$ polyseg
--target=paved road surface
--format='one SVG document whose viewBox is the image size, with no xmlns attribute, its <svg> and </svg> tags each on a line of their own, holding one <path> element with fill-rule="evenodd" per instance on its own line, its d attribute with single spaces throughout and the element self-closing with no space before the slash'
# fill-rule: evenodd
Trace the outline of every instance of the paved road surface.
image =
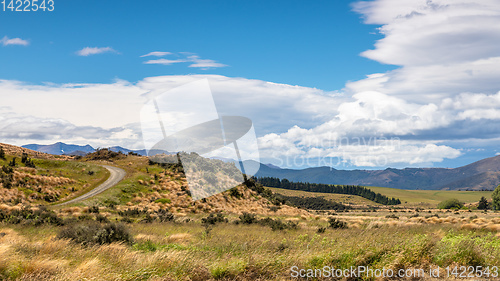
<svg viewBox="0 0 500 281">
<path fill-rule="evenodd" d="M 96 195 L 110 188 L 115 185 L 123 179 L 126 174 L 127 173 L 123 170 L 119 168 L 111 166 L 104 165 L 100 165 L 108 170 L 109 170 L 110 174 L 109 178 L 103 183 L 85 194 L 82 195 L 69 201 L 60 204 L 54 205 L 56 206 L 60 206 L 72 203 L 74 203 L 87 199 Z"/>
</svg>

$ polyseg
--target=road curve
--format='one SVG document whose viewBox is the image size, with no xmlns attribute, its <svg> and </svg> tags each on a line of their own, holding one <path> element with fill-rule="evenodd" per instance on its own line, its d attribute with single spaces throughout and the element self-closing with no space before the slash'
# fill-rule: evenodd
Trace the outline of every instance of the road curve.
<svg viewBox="0 0 500 281">
<path fill-rule="evenodd" d="M 78 197 L 66 202 L 55 205 L 56 206 L 60 206 L 64 205 L 78 202 L 87 199 L 96 195 L 110 188 L 115 185 L 123 179 L 126 174 L 124 170 L 116 167 L 105 165 L 100 165 L 107 169 L 110 173 L 109 177 L 106 181 L 90 191 Z"/>
</svg>

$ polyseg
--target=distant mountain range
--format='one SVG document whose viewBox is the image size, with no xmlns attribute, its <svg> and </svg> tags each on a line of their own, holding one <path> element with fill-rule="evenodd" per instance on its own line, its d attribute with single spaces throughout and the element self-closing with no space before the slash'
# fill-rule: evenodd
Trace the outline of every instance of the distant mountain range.
<svg viewBox="0 0 500 281">
<path fill-rule="evenodd" d="M 49 145 L 30 144 L 21 146 L 28 149 L 36 151 L 56 155 L 78 155 L 82 156 L 88 153 L 96 151 L 96 149 L 89 145 L 81 146 L 79 145 L 67 144 L 59 142 Z M 147 155 L 145 149 L 139 150 L 132 150 L 128 149 L 118 146 L 109 147 L 110 151 L 121 152 L 127 155 L 130 151 L 136 153 L 140 155 Z"/>
<path fill-rule="evenodd" d="M 316 167 L 297 170 L 293 169 L 284 169 L 271 164 L 264 164 L 254 161 L 245 161 L 245 165 L 261 166 L 255 177 L 275 177 L 297 182 L 352 185 L 375 186 L 414 190 L 418 189 L 439 190 L 464 190 L 468 189 L 477 190 L 491 190 L 500 184 L 500 155 L 484 159 L 462 167 L 450 169 L 446 168 L 414 168 L 396 169 L 390 168 L 383 170 L 339 170 L 328 167 Z M 84 155 L 96 150 L 90 145 L 81 146 L 59 142 L 51 145 L 44 145 L 32 144 L 21 146 L 28 149 L 55 155 Z M 147 155 L 145 150 L 132 150 L 118 146 L 109 147 L 111 151 L 126 153 L 133 152 L 143 156 Z M 231 159 L 216 158 L 228 162 L 237 162 Z M 163 153 L 162 150 L 156 153 Z"/>
<path fill-rule="evenodd" d="M 317 167 L 298 170 L 292 169 L 284 169 L 273 166 L 261 164 L 256 177 L 276 177 L 281 179 L 285 178 L 291 181 L 316 183 L 373 186 L 387 187 L 413 190 L 417 189 L 440 190 L 464 190 L 468 189 L 475 190 L 492 190 L 500 184 L 500 155 L 495 157 L 487 158 L 462 167 L 450 169 L 448 168 L 414 168 L 396 169 L 390 168 L 383 170 L 339 170 L 328 167 Z M 260 165 L 253 161 L 252 165 Z"/>
</svg>

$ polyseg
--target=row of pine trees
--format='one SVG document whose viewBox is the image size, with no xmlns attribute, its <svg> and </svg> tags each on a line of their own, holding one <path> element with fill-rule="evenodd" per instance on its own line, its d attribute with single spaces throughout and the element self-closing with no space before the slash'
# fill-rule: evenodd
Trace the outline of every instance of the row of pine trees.
<svg viewBox="0 0 500 281">
<path fill-rule="evenodd" d="M 354 185 L 343 185 L 321 184 L 314 183 L 292 182 L 287 179 L 282 179 L 271 177 L 261 177 L 256 180 L 264 186 L 286 189 L 312 192 L 329 193 L 342 194 L 357 195 L 377 203 L 385 205 L 396 205 L 401 204 L 400 200 L 396 198 L 390 198 L 384 195 L 375 192 L 365 187 Z"/>
</svg>

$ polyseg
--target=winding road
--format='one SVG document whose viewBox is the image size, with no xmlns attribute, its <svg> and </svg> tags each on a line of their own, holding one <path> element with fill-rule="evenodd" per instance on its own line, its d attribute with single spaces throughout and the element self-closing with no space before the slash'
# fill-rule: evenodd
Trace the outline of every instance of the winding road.
<svg viewBox="0 0 500 281">
<path fill-rule="evenodd" d="M 66 202 L 55 205 L 56 206 L 60 206 L 64 205 L 78 202 L 87 199 L 96 195 L 110 188 L 115 185 L 119 182 L 125 177 L 126 173 L 124 170 L 116 167 L 105 165 L 100 165 L 105 168 L 110 172 L 110 176 L 106 181 L 90 191 L 78 197 Z"/>
</svg>

